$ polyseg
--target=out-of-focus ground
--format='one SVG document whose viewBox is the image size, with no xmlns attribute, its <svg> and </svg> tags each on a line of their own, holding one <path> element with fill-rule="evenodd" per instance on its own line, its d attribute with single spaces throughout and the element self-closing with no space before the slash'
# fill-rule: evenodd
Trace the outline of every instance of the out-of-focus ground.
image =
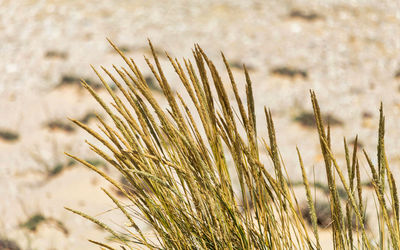
<svg viewBox="0 0 400 250">
<path fill-rule="evenodd" d="M 93 161 L 97 159 L 84 143 L 85 139 L 94 140 L 69 122 L 66 117 L 81 119 L 94 128 L 95 124 L 91 114 L 100 109 L 88 94 L 77 85 L 78 79 L 83 78 L 95 84 L 99 82 L 89 65 L 111 67 L 112 64 L 123 65 L 123 61 L 112 49 L 105 38 L 110 38 L 128 55 L 136 59 L 146 75 L 151 71 L 144 65 L 143 55 L 150 56 L 146 41 L 149 37 L 160 52 L 165 50 L 177 58 L 191 57 L 191 49 L 195 43 L 199 43 L 222 71 L 223 67 L 219 52 L 223 51 L 233 67 L 244 98 L 244 79 L 240 66 L 243 62 L 250 68 L 261 136 L 265 136 L 263 106 L 271 107 L 281 151 L 292 180 L 300 180 L 301 175 L 295 152 L 296 145 L 300 148 L 311 177 L 314 171 L 316 180 L 323 180 L 323 162 L 319 151 L 316 131 L 309 125 L 311 106 L 309 99 L 309 89 L 315 90 L 323 113 L 331 115 L 333 148 L 339 157 L 343 157 L 343 135 L 350 141 L 358 134 L 361 146 L 374 156 L 376 148 L 379 103 L 383 102 L 386 118 L 386 147 L 388 159 L 399 182 L 400 112 L 400 5 L 398 1 L 339 1 L 335 0 L 317 1 L 224 1 L 200 0 L 196 1 L 112 0 L 91 1 L 65 0 L 42 1 L 26 0 L 0 0 L 0 138 L 0 239 L 12 239 L 23 249 L 97 249 L 85 239 L 102 241 L 107 234 L 91 223 L 65 210 L 64 205 L 96 216 L 116 228 L 125 222 L 117 213 L 106 211 L 114 207 L 99 188 L 110 186 L 94 173 L 66 158 L 62 152 L 67 151 Z M 161 57 L 174 90 L 179 91 L 181 87 L 172 67 L 166 64 L 166 57 Z M 362 168 L 367 168 L 366 161 L 361 160 Z M 373 200 L 368 200 L 368 206 L 373 206 Z"/>
</svg>

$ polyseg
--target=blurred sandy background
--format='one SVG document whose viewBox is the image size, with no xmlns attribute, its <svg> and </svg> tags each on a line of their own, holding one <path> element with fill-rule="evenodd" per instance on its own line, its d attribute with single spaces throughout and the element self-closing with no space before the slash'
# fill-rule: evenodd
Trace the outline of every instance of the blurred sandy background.
<svg viewBox="0 0 400 250">
<path fill-rule="evenodd" d="M 344 1 L 337 0 L 315 1 L 286 0 L 276 1 L 193 0 L 189 1 L 125 0 L 80 1 L 76 0 L 0 0 L 0 250 L 6 239 L 12 240 L 22 249 L 96 249 L 87 239 L 102 240 L 108 235 L 89 222 L 64 210 L 65 205 L 93 215 L 117 228 L 124 222 L 119 215 L 109 211 L 113 206 L 99 188 L 109 186 L 92 172 L 66 158 L 62 152 L 71 152 L 91 161 L 107 170 L 107 166 L 91 154 L 84 143 L 85 138 L 94 141 L 65 118 L 72 117 L 94 126 L 93 112 L 100 110 L 89 95 L 79 87 L 78 80 L 83 77 L 96 87 L 99 83 L 89 64 L 111 68 L 112 64 L 123 65 L 122 59 L 113 51 L 106 38 L 110 38 L 128 55 L 136 59 L 146 75 L 150 72 L 144 65 L 143 55 L 149 56 L 147 38 L 151 39 L 160 54 L 165 50 L 175 57 L 190 57 L 192 45 L 198 42 L 223 71 L 220 51 L 224 52 L 234 70 L 239 83 L 245 82 L 239 65 L 244 63 L 248 66 L 254 86 L 261 135 L 265 135 L 263 106 L 271 107 L 278 135 L 278 142 L 292 179 L 299 181 L 301 177 L 295 154 L 295 145 L 299 146 L 311 175 L 313 165 L 316 178 L 323 178 L 322 159 L 319 153 L 316 133 L 308 116 L 311 110 L 309 88 L 316 91 L 323 112 L 329 116 L 333 126 L 333 147 L 339 156 L 343 156 L 342 141 L 345 135 L 350 142 L 358 132 L 361 146 L 374 156 L 376 148 L 379 102 L 383 101 L 386 118 L 386 150 L 393 170 L 399 178 L 400 118 L 400 2 L 391 0 L 381 1 Z M 171 66 L 166 63 L 166 57 L 161 57 L 171 83 L 177 92 L 181 88 Z"/>
</svg>

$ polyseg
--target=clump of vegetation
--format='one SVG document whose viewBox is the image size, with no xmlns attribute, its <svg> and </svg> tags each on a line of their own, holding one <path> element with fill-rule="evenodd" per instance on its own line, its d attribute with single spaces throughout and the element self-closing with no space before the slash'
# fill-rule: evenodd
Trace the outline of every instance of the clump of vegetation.
<svg viewBox="0 0 400 250">
<path fill-rule="evenodd" d="M 373 116 L 373 114 L 367 111 L 364 111 L 362 114 L 362 118 L 365 119 L 371 119 Z"/>
<path fill-rule="evenodd" d="M 235 69 L 237 69 L 242 70 L 243 68 L 244 63 L 240 62 L 241 61 L 233 60 L 235 61 L 230 61 L 229 64 L 230 68 Z M 255 70 L 256 69 L 252 66 L 246 65 L 246 69 L 249 71 Z"/>
<path fill-rule="evenodd" d="M 76 130 L 75 129 L 71 124 L 64 122 L 61 120 L 54 120 L 47 122 L 46 127 L 53 131 L 57 130 L 62 131 L 69 133 L 70 133 Z"/>
<path fill-rule="evenodd" d="M 287 176 L 287 170 L 279 152 L 271 111 L 264 108 L 268 133 L 268 140 L 259 140 L 251 79 L 245 67 L 244 72 L 246 83 L 246 103 L 240 97 L 236 83 L 226 58 L 222 56 L 234 96 L 233 103 L 228 97 L 228 93 L 214 64 L 198 45 L 193 51 L 194 61 L 185 59 L 182 63 L 167 56 L 179 77 L 196 111 L 189 110 L 188 104 L 179 93 L 174 95 L 153 48 L 150 43 L 154 63 L 146 58 L 147 63 L 170 105 L 167 109 L 162 108 L 156 100 L 134 60 L 128 58 L 111 43 L 127 64 L 129 68 L 113 66 L 122 83 L 106 69 L 102 68 L 119 89 L 121 95 L 116 95 L 101 76 L 102 82 L 114 101 L 111 106 L 102 100 L 91 86 L 83 81 L 83 85 L 93 96 L 114 122 L 112 126 L 99 118 L 102 135 L 78 120 L 72 121 L 88 132 L 108 150 L 106 151 L 88 141 L 89 147 L 124 176 L 134 192 L 127 192 L 121 183 L 90 163 L 75 156 L 69 155 L 106 179 L 126 197 L 128 205 L 123 204 L 108 191 L 103 190 L 129 222 L 124 235 L 91 216 L 67 207 L 67 209 L 95 223 L 111 234 L 114 240 L 123 248 L 176 249 L 321 249 L 316 205 L 312 195 L 310 186 L 299 148 L 297 154 L 302 174 L 312 231 L 310 232 L 301 212 L 300 205 Z M 365 202 L 360 175 L 360 169 L 357 144 L 350 150 L 344 138 L 345 164 L 339 165 L 332 151 L 330 127 L 325 127 L 315 93 L 311 91 L 311 98 L 321 150 L 323 155 L 330 210 L 332 242 L 335 249 L 383 249 L 400 247 L 399 204 L 396 184 L 384 151 L 384 119 L 382 106 L 380 110 L 377 163 L 373 164 L 365 149 L 363 154 L 368 163 L 375 194 L 379 234 L 375 235 L 368 232 L 366 223 Z M 260 154 L 262 145 L 274 169 L 269 173 Z M 152 227 L 156 237 L 150 237 L 136 221 L 141 220 Z M 347 193 L 348 199 L 344 204 L 339 196 L 339 183 Z M 107 249 L 115 249 L 107 244 L 92 240 L 91 242 Z M 143 182 L 152 190 L 150 194 L 143 190 Z M 233 184 L 232 178 L 238 178 L 238 187 Z M 354 231 L 353 218 L 359 226 Z M 227 159 L 232 160 L 232 165 L 227 163 Z"/>
<path fill-rule="evenodd" d="M 315 213 L 317 221 L 317 225 L 322 228 L 328 228 L 332 223 L 331 211 L 329 202 L 319 201 L 317 200 L 314 205 Z M 308 204 L 304 204 L 301 209 L 301 211 L 302 215 L 309 225 L 313 224 L 312 212 L 309 207 Z"/>
<path fill-rule="evenodd" d="M 317 225 L 322 228 L 325 229 L 329 228 L 332 224 L 333 222 L 332 218 L 331 205 L 329 202 L 324 201 L 316 200 L 314 205 L 315 207 L 315 212 L 317 220 Z M 312 226 L 312 220 L 310 208 L 307 204 L 303 203 L 301 209 L 301 211 L 302 215 L 308 224 Z M 351 220 L 351 230 L 361 230 L 361 226 L 358 222 L 355 214 L 353 214 Z M 363 224 L 366 227 L 368 227 L 368 217 L 366 216 L 362 219 L 364 219 Z"/>
<path fill-rule="evenodd" d="M 29 218 L 26 222 L 21 224 L 20 226 L 27 229 L 31 231 L 36 231 L 37 227 L 42 223 L 45 222 L 46 218 L 42 214 L 38 213 L 39 214 L 35 214 Z"/>
<path fill-rule="evenodd" d="M 151 55 L 156 54 L 156 56 L 160 58 L 160 57 L 163 58 L 167 58 L 166 54 L 163 49 L 158 47 L 154 46 L 151 48 L 148 47 L 148 46 L 144 46 L 140 49 L 145 52 L 145 54 Z M 122 52 L 121 49 L 120 51 Z M 119 50 L 119 47 L 118 48 Z"/>
<path fill-rule="evenodd" d="M 64 170 L 75 165 L 75 162 L 69 161 L 66 163 L 61 163 L 59 162 L 50 167 L 46 168 L 47 177 L 50 178 L 58 175 Z"/>
<path fill-rule="evenodd" d="M 303 126 L 307 127 L 316 128 L 317 125 L 314 117 L 314 113 L 310 112 L 302 112 L 294 118 L 294 121 L 298 122 Z M 334 126 L 343 125 L 343 122 L 337 118 L 329 114 L 330 115 L 324 115 L 323 114 L 322 119 L 324 123 L 328 123 L 330 126 Z"/>
<path fill-rule="evenodd" d="M 291 11 L 289 15 L 291 18 L 302 19 L 300 20 L 310 21 L 314 21 L 318 19 L 320 19 L 323 17 L 318 14 L 314 12 L 299 10 L 300 9 L 295 9 Z"/>
<path fill-rule="evenodd" d="M 89 112 L 85 114 L 80 120 L 82 123 L 87 124 L 93 119 L 95 119 L 97 116 L 98 115 L 94 112 Z"/>
<path fill-rule="evenodd" d="M 62 171 L 64 168 L 64 164 L 58 163 L 52 168 L 48 169 L 48 173 L 49 177 L 55 176 L 62 172 Z"/>
<path fill-rule="evenodd" d="M 154 90 L 158 92 L 162 92 L 161 88 L 154 82 L 156 81 L 152 75 L 148 75 L 146 76 L 145 77 L 145 81 L 151 90 Z"/>
<path fill-rule="evenodd" d="M 48 58 L 53 58 L 66 59 L 68 57 L 68 53 L 63 51 L 54 50 L 50 50 L 46 52 L 45 57 Z"/>
<path fill-rule="evenodd" d="M 282 66 L 284 67 L 277 67 L 272 69 L 271 72 L 274 76 L 275 75 L 286 77 L 293 78 L 299 77 L 304 79 L 308 78 L 308 72 L 304 70 L 290 67 Z"/>
<path fill-rule="evenodd" d="M 13 142 L 18 140 L 19 138 L 19 134 L 16 132 L 10 130 L 4 129 L 0 129 L 0 139 L 9 142 Z"/>
<path fill-rule="evenodd" d="M 394 75 L 395 78 L 400 78 L 400 69 L 396 71 Z"/>
<path fill-rule="evenodd" d="M 16 242 L 9 239 L 0 238 L 0 250 L 19 250 L 21 249 L 17 243 Z"/>
<path fill-rule="evenodd" d="M 71 159 L 65 162 L 66 161 L 60 161 L 57 159 L 53 160 L 56 162 L 54 164 L 50 164 L 50 161 L 45 159 L 39 154 L 31 152 L 31 156 L 33 159 L 35 161 L 42 166 L 43 166 L 43 169 L 37 171 L 45 176 L 45 181 L 49 180 L 49 179 L 57 176 L 63 171 L 68 168 L 72 167 L 76 163 L 75 161 Z M 53 149 L 55 150 L 56 146 L 56 143 Z M 57 155 L 56 151 L 53 155 Z"/>
<path fill-rule="evenodd" d="M 66 235 L 70 234 L 68 230 L 62 222 L 56 219 L 50 217 L 46 217 L 42 214 L 41 213 L 37 213 L 33 215 L 27 220 L 27 221 L 21 224 L 20 223 L 20 227 L 25 228 L 30 231 L 32 232 L 36 232 L 39 226 L 45 223 L 50 224 L 51 224 Z"/>
<path fill-rule="evenodd" d="M 320 182 L 314 182 L 309 184 L 310 187 L 314 187 L 314 189 L 317 189 L 321 191 L 327 195 L 329 195 L 330 192 L 329 187 L 327 184 Z M 348 197 L 346 191 L 343 187 L 337 186 L 339 187 L 336 187 L 338 192 L 339 198 L 346 200 L 348 199 Z M 290 184 L 294 187 L 299 186 L 301 186 L 305 184 L 301 181 L 297 182 L 294 182 Z"/>
<path fill-rule="evenodd" d="M 66 74 L 62 76 L 59 84 L 57 84 L 56 88 L 58 88 L 66 86 L 74 86 L 78 88 L 81 88 L 82 86 L 80 83 L 82 77 L 70 74 Z M 100 83 L 91 79 L 87 78 L 83 78 L 84 81 L 94 89 L 98 90 L 103 88 L 103 85 Z M 113 85 L 108 86 L 113 90 L 114 90 L 117 88 Z"/>
<path fill-rule="evenodd" d="M 45 126 L 46 127 L 51 130 L 54 131 L 62 131 L 67 133 L 71 133 L 75 131 L 75 127 L 67 120 L 66 121 L 59 119 L 54 119 L 56 120 L 51 120 L 46 123 Z M 89 112 L 85 114 L 80 120 L 82 123 L 87 124 L 93 119 L 97 117 L 97 115 L 93 112 Z"/>
<path fill-rule="evenodd" d="M 57 86 L 57 87 L 70 86 L 75 86 L 79 87 L 81 86 L 80 81 L 81 81 L 81 77 L 73 75 L 68 74 L 64 74 L 66 75 L 63 75 L 60 82 Z M 92 80 L 88 78 L 83 79 L 93 88 L 95 89 L 99 89 L 103 86 L 99 83 Z"/>
<path fill-rule="evenodd" d="M 132 51 L 134 49 L 129 46 L 125 45 L 120 45 L 119 47 L 120 51 L 124 53 L 128 53 Z M 118 53 L 116 51 L 112 49 L 111 51 L 114 53 Z"/>
<path fill-rule="evenodd" d="M 365 146 L 364 145 L 357 137 L 354 139 L 352 139 L 349 143 L 350 146 L 355 146 L 353 145 L 357 144 L 357 148 L 361 149 Z"/>
</svg>

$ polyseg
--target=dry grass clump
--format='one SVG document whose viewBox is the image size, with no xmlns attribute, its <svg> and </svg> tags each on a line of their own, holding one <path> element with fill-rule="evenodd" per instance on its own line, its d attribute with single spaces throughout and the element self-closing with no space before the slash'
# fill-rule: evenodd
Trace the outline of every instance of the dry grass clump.
<svg viewBox="0 0 400 250">
<path fill-rule="evenodd" d="M 299 123 L 303 126 L 305 127 L 316 128 L 317 125 L 315 119 L 314 114 L 315 113 L 303 111 L 305 112 L 302 112 L 295 117 L 294 116 L 294 121 L 298 122 Z M 324 123 L 328 123 L 331 126 L 336 126 L 343 125 L 343 122 L 337 118 L 329 114 L 330 115 L 324 115 L 322 116 L 322 120 Z"/>
<path fill-rule="evenodd" d="M 68 133 L 74 132 L 75 128 L 76 127 L 71 126 L 70 124 L 65 122 L 61 120 L 52 120 L 48 122 L 47 122 L 45 126 L 51 130 L 54 131 L 59 130 L 57 131 L 62 131 Z"/>
<path fill-rule="evenodd" d="M 289 16 L 292 18 L 298 19 L 306 21 L 314 21 L 323 18 L 322 16 L 317 13 L 309 11 L 299 10 L 300 9 L 295 9 L 290 12 Z"/>
<path fill-rule="evenodd" d="M 0 238 L 0 250 L 19 250 L 21 249 L 18 244 L 14 241 L 9 239 L 4 238 Z"/>
<path fill-rule="evenodd" d="M 42 214 L 41 213 L 37 213 L 33 215 L 27 220 L 27 221 L 21 224 L 20 225 L 21 228 L 25 228 L 30 231 L 35 233 L 42 224 L 46 224 L 51 225 L 66 235 L 70 234 L 68 230 L 62 222 L 56 219 L 50 217 L 46 217 Z"/>
<path fill-rule="evenodd" d="M 330 207 L 331 209 L 330 203 L 325 201 L 321 201 L 317 200 L 314 205 L 315 209 L 315 212 L 317 220 L 317 225 L 322 228 L 326 228 L 330 226 L 332 222 L 331 212 Z M 313 224 L 313 219 L 311 215 L 311 211 L 309 206 L 307 204 L 302 206 L 301 211 L 302 215 L 307 222 L 311 225 Z"/>
<path fill-rule="evenodd" d="M 33 160 L 43 167 L 40 170 L 34 171 L 44 175 L 45 179 L 44 180 L 46 181 L 61 174 L 63 171 L 74 166 L 76 162 L 72 158 L 67 161 L 60 161 L 56 156 L 58 155 L 56 151 L 57 145 L 54 141 L 53 145 L 54 153 L 54 157 L 53 161 L 44 158 L 41 154 L 33 152 L 30 153 Z"/>
<path fill-rule="evenodd" d="M 90 111 L 86 113 L 80 120 L 82 123 L 87 124 L 97 117 L 97 114 L 94 112 Z"/>
<path fill-rule="evenodd" d="M 299 77 L 304 79 L 308 78 L 308 72 L 305 70 L 294 68 L 286 66 L 281 66 L 283 67 L 278 67 L 274 68 L 271 70 L 271 74 L 284 77 L 293 78 Z"/>
<path fill-rule="evenodd" d="M 80 83 L 82 78 L 76 75 L 72 74 L 63 74 L 60 81 L 55 87 L 56 88 L 62 88 L 67 86 L 71 86 L 76 87 L 81 90 L 82 86 Z M 88 78 L 85 78 L 84 81 L 94 89 L 98 90 L 103 88 L 103 85 L 100 83 Z M 116 89 L 114 85 L 111 85 L 110 88 L 114 90 Z"/>
<path fill-rule="evenodd" d="M 45 55 L 46 58 L 54 58 L 63 59 L 67 59 L 68 55 L 68 53 L 63 51 L 54 50 L 50 50 L 46 52 Z"/>
<path fill-rule="evenodd" d="M 71 86 L 76 86 L 80 87 L 81 86 L 80 84 L 81 78 L 75 75 L 69 74 L 64 74 L 66 75 L 62 75 L 60 82 L 56 87 Z M 102 86 L 100 83 L 95 82 L 90 79 L 86 78 L 85 80 L 91 87 L 95 89 L 99 89 L 103 87 Z"/>
<path fill-rule="evenodd" d="M 37 213 L 32 216 L 25 222 L 20 225 L 22 227 L 27 229 L 31 231 L 36 231 L 39 225 L 47 220 L 46 219 L 43 214 Z"/>
<path fill-rule="evenodd" d="M 156 81 L 152 75 L 148 75 L 144 77 L 145 81 L 151 90 L 157 91 L 158 92 L 162 92 L 161 88 L 154 82 Z"/>
<path fill-rule="evenodd" d="M 75 127 L 68 122 L 67 120 L 65 121 L 62 119 L 55 119 L 48 121 L 44 126 L 50 130 L 53 131 L 59 131 L 67 133 L 71 133 L 75 131 Z M 93 112 L 90 111 L 86 113 L 79 121 L 83 123 L 83 124 L 87 124 L 93 120 L 97 117 L 97 114 Z"/>
<path fill-rule="evenodd" d="M 16 132 L 6 129 L 0 129 L 0 139 L 9 142 L 13 142 L 18 140 L 19 138 L 19 134 Z"/>
<path fill-rule="evenodd" d="M 118 95 L 112 90 L 99 72 L 93 68 L 106 89 L 114 100 L 110 105 L 104 102 L 86 82 L 81 82 L 111 118 L 113 125 L 108 124 L 99 116 L 101 134 L 77 120 L 71 120 L 96 138 L 108 150 L 102 150 L 94 144 L 87 142 L 91 149 L 122 174 L 129 183 L 129 191 L 120 183 L 92 164 L 75 156 L 69 155 L 102 176 L 124 195 L 128 200 L 126 205 L 104 190 L 129 223 L 124 234 L 114 230 L 94 217 L 72 209 L 67 209 L 90 220 L 109 232 L 124 250 L 140 247 L 154 249 L 321 249 L 315 203 L 299 149 L 297 151 L 309 208 L 309 215 L 312 226 L 311 232 L 305 223 L 298 200 L 287 177 L 286 170 L 277 146 L 274 125 L 270 111 L 265 107 L 266 124 L 268 129 L 268 140 L 258 139 L 252 84 L 247 69 L 243 66 L 246 83 L 246 103 L 242 100 L 228 62 L 222 54 L 235 100 L 229 100 L 226 87 L 214 65 L 199 46 L 195 46 L 193 53 L 194 61 L 185 59 L 181 62 L 166 55 L 178 75 L 195 111 L 190 110 L 180 94 L 173 94 L 169 83 L 164 74 L 156 53 L 150 43 L 154 63 L 145 58 L 169 105 L 163 109 L 155 98 L 134 60 L 126 57 L 114 44 L 109 42 L 125 61 L 129 68 L 113 66 L 118 78 L 106 69 L 101 68 L 120 90 Z M 333 243 L 334 249 L 348 249 L 399 248 L 399 206 L 396 184 L 386 159 L 384 148 L 384 120 L 382 108 L 380 114 L 378 149 L 378 164 L 374 165 L 367 153 L 363 152 L 369 164 L 377 205 L 376 211 L 379 219 L 380 235 L 373 235 L 367 232 L 365 223 L 365 209 L 356 142 L 352 151 L 344 139 L 346 165 L 339 166 L 331 150 L 330 128 L 325 126 L 315 94 L 311 90 L 311 100 L 326 171 Z M 260 156 L 261 143 L 265 148 L 275 170 L 271 173 L 267 171 Z M 138 219 L 153 227 L 155 237 L 150 237 L 138 224 Z M 349 198 L 344 203 L 339 196 L 339 182 Z M 108 249 L 115 249 L 107 244 L 91 240 L 95 244 Z M 238 178 L 238 192 L 233 183 L 232 178 Z M 228 166 L 227 159 L 231 159 L 233 164 Z M 359 226 L 353 227 L 353 218 Z"/>
</svg>

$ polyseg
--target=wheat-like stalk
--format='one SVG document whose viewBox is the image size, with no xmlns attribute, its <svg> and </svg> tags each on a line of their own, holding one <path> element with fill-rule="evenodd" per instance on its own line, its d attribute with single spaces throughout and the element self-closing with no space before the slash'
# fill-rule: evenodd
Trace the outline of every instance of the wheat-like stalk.
<svg viewBox="0 0 400 250">
<path fill-rule="evenodd" d="M 153 47 L 149 41 L 154 61 L 144 58 L 161 88 L 168 103 L 168 108 L 163 108 L 153 95 L 135 61 L 127 57 L 110 41 L 114 49 L 121 55 L 129 68 L 112 66 L 122 82 L 103 66 L 102 71 L 114 82 L 120 92 L 114 92 L 98 70 L 92 67 L 114 101 L 110 106 L 83 80 L 83 85 L 107 113 L 113 124 L 108 124 L 103 118 L 98 117 L 101 134 L 76 120 L 71 120 L 89 133 L 108 150 L 103 150 L 88 141 L 89 147 L 102 158 L 120 172 L 130 186 L 129 190 L 95 166 L 77 157 L 69 155 L 102 176 L 120 191 L 129 200 L 129 209 L 108 192 L 103 190 L 129 222 L 126 235 L 122 235 L 96 219 L 81 212 L 67 209 L 90 220 L 111 233 L 119 244 L 126 248 L 143 247 L 154 249 L 321 249 L 316 210 L 309 183 L 299 149 L 297 149 L 312 225 L 312 236 L 300 212 L 298 200 L 288 179 L 285 166 L 279 153 L 271 112 L 265 108 L 269 142 L 262 141 L 275 170 L 272 174 L 268 172 L 262 162 L 259 146 L 261 142 L 258 137 L 251 79 L 245 66 L 243 68 L 246 81 L 246 101 L 242 100 L 228 62 L 222 53 L 222 57 L 235 98 L 231 104 L 226 88 L 215 65 L 197 44 L 193 51 L 193 60 L 184 59 L 182 63 L 166 54 L 190 99 L 187 103 L 179 93 L 174 94 L 164 73 Z M 399 204 L 395 180 L 387 162 L 384 150 L 384 120 L 382 107 L 380 113 L 378 149 L 378 170 L 365 153 L 371 170 L 376 198 L 380 201 L 377 209 L 381 226 L 378 240 L 367 232 L 356 141 L 351 160 L 346 140 L 344 140 L 346 161 L 347 180 L 344 170 L 339 166 L 331 149 L 330 129 L 324 126 L 315 93 L 311 91 L 311 99 L 325 165 L 329 193 L 332 222 L 332 237 L 334 249 L 346 249 L 399 248 Z M 157 240 L 153 242 L 136 223 L 138 216 L 154 229 Z M 337 180 L 343 186 L 348 198 L 347 204 L 339 196 Z M 386 182 L 390 191 L 390 200 L 386 198 L 385 188 Z M 110 249 L 114 249 L 104 243 L 90 241 L 95 244 Z M 238 180 L 238 193 L 232 180 L 236 176 Z M 354 214 L 357 227 L 353 228 Z M 194 106 L 194 110 L 189 108 L 189 102 Z M 232 160 L 233 164 L 228 164 L 228 159 Z"/>
</svg>

